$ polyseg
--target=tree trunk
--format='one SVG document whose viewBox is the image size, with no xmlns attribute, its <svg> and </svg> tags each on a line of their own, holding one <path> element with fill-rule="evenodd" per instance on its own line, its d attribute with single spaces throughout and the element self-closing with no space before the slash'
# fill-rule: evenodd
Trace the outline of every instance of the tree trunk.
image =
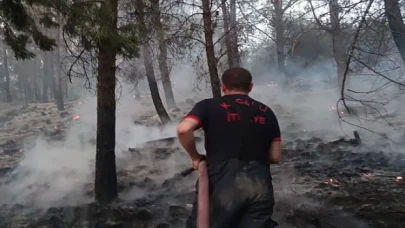
<svg viewBox="0 0 405 228">
<path fill-rule="evenodd" d="M 166 124 L 170 122 L 171 120 L 166 110 L 163 105 L 162 101 L 160 97 L 159 91 L 155 76 L 154 71 L 152 60 L 152 59 L 149 48 L 147 45 L 143 45 L 142 48 L 143 57 L 145 68 L 148 83 L 150 88 L 152 100 L 162 124 Z"/>
<path fill-rule="evenodd" d="M 143 40 L 142 52 L 144 63 L 147 79 L 151 93 L 152 99 L 154 105 L 158 115 L 162 123 L 163 124 L 168 124 L 171 120 L 164 106 L 160 97 L 159 91 L 155 76 L 153 64 L 153 60 L 150 52 L 149 47 L 147 40 Z M 145 8 L 143 0 L 137 0 L 138 20 L 140 24 L 144 25 L 145 21 L 144 8 Z"/>
<path fill-rule="evenodd" d="M 26 76 L 25 83 L 25 90 L 24 88 L 26 95 L 26 102 L 30 102 L 34 100 L 35 100 L 35 95 L 33 89 L 35 85 L 34 86 L 35 80 L 35 75 L 30 74 Z"/>
<path fill-rule="evenodd" d="M 29 90 L 29 86 L 28 82 L 29 78 L 27 77 L 30 77 L 26 74 L 24 74 L 22 85 L 23 91 L 22 91 L 24 95 L 24 104 L 28 104 L 29 100 L 30 102 Z"/>
<path fill-rule="evenodd" d="M 273 1 L 274 11 L 275 9 L 274 18 L 274 24 L 276 40 L 277 58 L 278 71 L 280 75 L 280 79 L 281 77 L 285 84 L 289 81 L 286 77 L 285 56 L 284 47 L 285 49 L 284 33 L 285 29 L 284 22 L 283 17 L 284 19 L 284 12 L 282 2 L 281 0 L 275 0 Z"/>
<path fill-rule="evenodd" d="M 111 35 L 99 38 L 98 49 L 98 64 L 97 87 L 97 138 L 96 149 L 97 147 L 96 157 L 95 194 L 95 200 L 100 203 L 109 203 L 118 198 L 117 177 L 115 155 L 115 138 L 116 116 L 116 102 L 115 95 L 116 79 L 115 75 L 116 69 L 116 59 L 117 49 L 113 44 Z M 102 34 L 117 34 L 118 0 L 105 0 L 101 6 L 103 10 L 109 12 L 105 17 L 103 25 L 100 29 L 105 32 Z"/>
<path fill-rule="evenodd" d="M 402 17 L 398 0 L 384 0 L 385 4 L 385 12 L 392 35 L 394 41 L 397 47 L 401 57 L 404 63 L 405 63 L 405 25 Z"/>
<path fill-rule="evenodd" d="M 49 58 L 48 60 L 49 68 L 48 67 L 49 71 L 48 79 L 50 91 L 50 97 L 51 99 L 55 99 L 55 86 L 56 88 L 55 81 L 55 74 L 54 65 L 55 53 L 54 51 L 50 51 L 48 54 Z"/>
<path fill-rule="evenodd" d="M 42 102 L 48 102 L 48 88 L 49 82 L 48 78 L 49 72 L 48 68 L 49 66 L 48 62 L 49 60 L 48 56 L 48 52 L 44 52 L 43 55 L 43 78 L 42 83 L 43 81 L 42 90 Z"/>
<path fill-rule="evenodd" d="M 136 100 L 140 100 L 141 98 L 139 89 L 138 84 L 139 86 L 139 81 L 137 80 L 135 80 L 134 85 L 135 89 L 134 87 L 135 97 Z"/>
<path fill-rule="evenodd" d="M 63 93 L 62 88 L 62 73 L 60 65 L 61 63 L 60 59 L 61 51 L 60 53 L 61 39 L 61 30 L 59 27 L 56 32 L 56 40 L 57 44 L 56 51 L 56 68 L 57 74 L 56 72 L 55 87 L 55 94 L 56 104 L 59 111 L 63 111 L 64 109 Z M 61 23 L 61 17 L 59 14 L 59 23 Z"/>
<path fill-rule="evenodd" d="M 159 48 L 158 60 L 160 73 L 161 74 L 162 82 L 166 100 L 166 103 L 169 109 L 175 108 L 176 106 L 171 82 L 170 75 L 167 63 L 167 47 L 161 22 L 159 0 L 151 0 L 153 9 L 154 22 L 156 31 L 156 37 L 158 42 Z"/>
<path fill-rule="evenodd" d="M 37 74 L 33 76 L 33 88 L 35 96 L 35 100 L 38 101 L 42 100 L 41 99 L 41 94 L 38 84 L 38 74 Z"/>
<path fill-rule="evenodd" d="M 239 47 L 238 42 L 238 26 L 236 18 L 236 0 L 230 0 L 230 23 L 231 27 L 230 32 L 231 41 L 232 53 L 233 63 L 232 67 L 235 67 L 240 66 L 241 62 L 240 60 L 240 56 L 238 48 Z"/>
<path fill-rule="evenodd" d="M 233 61 L 234 59 L 232 51 L 233 51 L 231 43 L 232 43 L 230 30 L 229 27 L 230 25 L 229 12 L 226 5 L 226 0 L 222 0 L 221 3 L 222 13 L 223 17 L 224 35 L 227 57 L 228 65 L 229 68 L 233 67 L 234 65 Z"/>
<path fill-rule="evenodd" d="M 340 23 L 340 13 L 341 8 L 337 0 L 331 0 L 329 3 L 329 9 L 331 25 L 330 31 L 331 31 L 333 47 L 333 55 L 337 65 L 337 77 L 339 89 L 342 88 L 343 80 L 344 75 L 347 63 L 347 47 L 345 41 L 345 37 L 342 29 Z"/>
<path fill-rule="evenodd" d="M 62 80 L 63 87 L 62 90 L 63 88 L 63 93 L 66 99 L 67 98 L 69 97 L 69 79 L 66 77 L 65 76 Z"/>
<path fill-rule="evenodd" d="M 12 98 L 10 90 L 10 78 L 8 64 L 8 59 L 7 50 L 5 46 L 3 48 L 3 63 L 5 78 L 6 79 L 5 84 L 6 102 L 12 102 Z"/>
<path fill-rule="evenodd" d="M 22 100 L 24 99 L 24 95 L 23 93 L 24 89 L 23 76 L 25 75 L 21 74 L 18 74 L 17 83 L 18 89 L 18 93 L 16 93 L 16 96 L 17 100 Z"/>
<path fill-rule="evenodd" d="M 220 82 L 218 74 L 217 64 L 217 60 L 216 60 L 214 47 L 213 40 L 212 16 L 212 15 L 210 7 L 210 1 L 208 0 L 202 0 L 203 12 L 204 31 L 205 37 L 206 54 L 208 65 L 210 77 L 210 79 L 212 91 L 214 97 L 221 97 Z"/>
</svg>

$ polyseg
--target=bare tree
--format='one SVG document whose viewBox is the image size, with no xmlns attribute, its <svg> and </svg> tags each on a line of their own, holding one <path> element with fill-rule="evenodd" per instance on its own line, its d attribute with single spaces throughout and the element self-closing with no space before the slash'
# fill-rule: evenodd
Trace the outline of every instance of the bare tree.
<svg viewBox="0 0 405 228">
<path fill-rule="evenodd" d="M 228 67 L 232 67 L 235 65 L 234 62 L 233 51 L 232 46 L 232 42 L 230 34 L 230 17 L 227 5 L 226 4 L 226 0 L 222 0 L 221 3 L 222 15 L 223 19 L 224 33 L 224 43 L 226 48 L 225 48 L 227 55 L 227 57 Z"/>
<path fill-rule="evenodd" d="M 221 48 L 226 45 L 222 41 L 228 38 L 224 35 L 218 36 L 214 33 L 218 30 L 219 8 L 222 3 L 209 0 L 201 5 L 191 1 L 177 1 L 172 4 L 168 4 L 166 14 L 169 22 L 167 24 L 170 32 L 167 32 L 166 40 L 168 45 L 168 49 L 171 55 L 174 59 L 182 61 L 186 60 L 191 61 L 197 75 L 197 79 L 194 84 L 194 89 L 201 90 L 199 87 L 200 82 L 205 81 L 207 86 L 213 92 L 214 96 L 220 96 L 220 91 L 218 71 L 218 66 L 220 66 L 220 61 L 222 57 L 228 54 L 227 48 Z M 218 44 L 222 47 L 216 50 L 215 46 Z"/>
<path fill-rule="evenodd" d="M 348 43 L 350 43 L 351 39 L 348 35 L 344 33 L 341 24 L 341 16 L 342 8 L 337 0 L 328 0 L 327 5 L 328 5 L 329 13 L 330 24 L 329 26 L 322 23 L 317 15 L 316 15 L 314 7 L 311 0 L 309 0 L 314 19 L 320 28 L 324 30 L 330 34 L 332 38 L 333 54 L 337 67 L 337 76 L 338 84 L 339 88 L 342 88 L 344 75 L 346 70 L 348 55 L 349 47 Z"/>
<path fill-rule="evenodd" d="M 61 65 L 61 27 L 58 27 L 55 32 L 56 32 L 56 51 L 55 55 L 56 67 L 56 72 L 57 70 L 55 81 L 55 91 L 54 91 L 57 107 L 59 111 L 63 111 L 64 109 L 63 93 L 62 84 L 62 73 L 60 63 Z M 61 21 L 61 16 L 59 13 L 58 18 L 58 22 L 61 26 L 62 19 Z"/>
<path fill-rule="evenodd" d="M 278 70 L 280 74 L 281 74 L 285 81 L 286 74 L 285 59 L 286 61 L 285 50 L 285 39 L 284 35 L 285 31 L 284 18 L 284 13 L 287 8 L 283 8 L 283 1 L 281 0 L 272 0 L 273 8 L 274 6 L 274 11 L 272 20 L 273 28 L 275 28 L 275 41 L 277 53 L 277 58 Z"/>
<path fill-rule="evenodd" d="M 12 98 L 10 90 L 10 75 L 9 71 L 8 56 L 6 46 L 4 46 L 3 49 L 3 67 L 5 79 L 5 84 L 4 84 L 6 96 L 6 101 L 8 102 L 12 102 Z"/>
<path fill-rule="evenodd" d="M 285 1 L 281 0 L 271 0 L 271 6 L 266 5 L 261 7 L 256 7 L 253 3 L 249 1 L 241 2 L 239 5 L 240 11 L 242 12 L 243 18 L 247 21 L 247 25 L 244 27 L 252 27 L 266 36 L 269 40 L 274 42 L 276 51 L 277 64 L 278 72 L 281 78 L 285 83 L 287 82 L 286 63 L 286 55 L 285 51 L 288 44 L 288 40 L 292 37 L 287 37 L 286 33 L 288 30 L 288 21 L 286 15 L 287 11 L 291 9 L 299 0 L 289 0 Z M 269 27 L 273 30 L 273 34 L 269 34 L 256 26 L 256 21 L 263 21 L 268 23 Z M 253 12 L 249 14 L 245 12 L 243 12 L 242 5 L 247 5 L 249 9 L 253 9 Z M 299 20 L 300 16 L 298 18 L 292 20 Z M 257 20 L 257 17 L 262 18 Z"/>
<path fill-rule="evenodd" d="M 165 38 L 165 33 L 162 24 L 161 20 L 161 16 L 159 0 L 151 0 L 153 13 L 152 12 L 154 24 L 156 32 L 156 36 L 158 43 L 158 47 L 159 51 L 158 56 L 158 61 L 160 73 L 162 80 L 163 87 L 168 108 L 171 109 L 176 107 L 176 105 L 172 88 L 172 85 L 170 77 L 170 72 L 167 63 L 167 46 Z"/>
<path fill-rule="evenodd" d="M 42 68 L 43 68 L 42 87 L 42 102 L 48 102 L 49 88 L 49 52 L 43 52 L 43 63 Z"/>
<path fill-rule="evenodd" d="M 162 123 L 166 124 L 171 121 L 171 120 L 166 110 L 163 105 L 159 92 L 158 86 L 156 81 L 153 63 L 152 53 L 151 48 L 148 42 L 148 37 L 149 33 L 146 30 L 146 28 L 143 28 L 144 34 L 142 34 L 144 38 L 142 41 L 143 43 L 141 47 L 142 51 L 142 55 L 144 63 L 146 74 L 147 79 L 150 89 L 153 103 L 159 116 Z M 136 4 L 138 21 L 140 24 L 145 25 L 146 21 L 145 14 L 145 3 L 141 0 L 136 0 Z"/>
<path fill-rule="evenodd" d="M 48 62 L 47 60 L 48 66 L 48 70 L 49 76 L 48 74 L 47 78 L 49 85 L 48 85 L 49 87 L 50 97 L 52 100 L 55 99 L 55 86 L 56 88 L 55 79 L 55 53 L 56 55 L 55 51 L 51 51 L 49 52 L 48 53 Z M 50 32 L 51 35 L 52 31 L 52 29 Z"/>
<path fill-rule="evenodd" d="M 220 83 L 218 73 L 217 64 L 217 60 L 215 57 L 215 52 L 213 40 L 213 32 L 214 34 L 212 19 L 211 4 L 209 0 L 202 0 L 203 19 L 204 25 L 205 44 L 207 61 L 210 77 L 211 86 L 212 92 L 214 97 L 221 97 Z"/>
<path fill-rule="evenodd" d="M 136 100 L 140 100 L 141 96 L 139 88 L 139 81 L 145 78 L 145 72 L 142 66 L 140 65 L 142 65 L 141 61 L 138 61 L 138 59 L 132 59 L 129 61 L 125 61 L 123 64 L 122 70 L 124 78 L 127 83 L 133 84 L 133 90 L 135 97 Z"/>
<path fill-rule="evenodd" d="M 392 36 L 397 47 L 401 57 L 404 63 L 405 63 L 405 25 L 402 17 L 400 8 L 398 0 L 384 0 L 385 6 L 385 12 L 388 22 L 392 35 Z"/>
<path fill-rule="evenodd" d="M 233 65 L 229 67 L 240 66 L 241 62 L 239 50 L 238 39 L 238 27 L 236 12 L 236 0 L 230 0 L 230 14 L 229 18 L 230 24 L 230 29 L 228 34 L 226 34 L 230 36 L 231 45 L 231 49 L 232 59 Z"/>
</svg>

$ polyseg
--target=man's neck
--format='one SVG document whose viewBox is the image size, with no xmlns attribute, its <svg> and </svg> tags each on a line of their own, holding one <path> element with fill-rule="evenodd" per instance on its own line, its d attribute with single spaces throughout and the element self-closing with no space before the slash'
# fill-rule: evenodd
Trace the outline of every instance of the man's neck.
<svg viewBox="0 0 405 228">
<path fill-rule="evenodd" d="M 230 91 L 224 94 L 225 95 L 247 95 L 250 93 L 239 91 Z"/>
</svg>

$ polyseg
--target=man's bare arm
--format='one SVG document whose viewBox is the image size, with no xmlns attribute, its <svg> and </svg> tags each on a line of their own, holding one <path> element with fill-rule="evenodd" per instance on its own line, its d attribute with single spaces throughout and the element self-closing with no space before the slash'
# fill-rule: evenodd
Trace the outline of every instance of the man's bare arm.
<svg viewBox="0 0 405 228">
<path fill-rule="evenodd" d="M 193 161 L 195 160 L 199 160 L 201 156 L 197 151 L 196 146 L 194 135 L 194 131 L 200 123 L 199 122 L 199 121 L 193 118 L 187 118 L 187 117 L 178 125 L 177 130 L 178 137 L 181 144 L 185 149 L 188 153 Z"/>
<path fill-rule="evenodd" d="M 270 148 L 269 154 L 269 158 L 270 164 L 276 164 L 280 163 L 281 159 L 281 141 L 273 141 Z"/>
</svg>

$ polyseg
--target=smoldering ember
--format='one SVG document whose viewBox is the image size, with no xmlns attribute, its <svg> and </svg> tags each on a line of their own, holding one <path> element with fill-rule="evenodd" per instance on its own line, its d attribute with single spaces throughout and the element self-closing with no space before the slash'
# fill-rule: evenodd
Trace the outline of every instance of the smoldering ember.
<svg viewBox="0 0 405 228">
<path fill-rule="evenodd" d="M 247 1 L 225 0 L 220 1 L 112 0 L 87 1 L 1 0 L 0 7 L 1 54 L 0 60 L 0 228 L 147 228 L 184 227 L 192 207 L 198 173 L 192 171 L 190 158 L 180 145 L 176 133 L 176 126 L 199 101 L 209 98 L 222 99 L 227 83 L 221 83 L 221 76 L 228 68 L 243 67 L 253 75 L 253 89 L 248 96 L 263 103 L 260 107 L 267 111 L 267 106 L 275 113 L 281 129 L 282 163 L 270 165 L 276 203 L 273 216 L 281 228 L 405 228 L 405 115 L 404 96 L 405 44 L 404 3 L 397 0 L 331 0 Z M 204 154 L 204 132 L 199 128 L 195 133 L 199 152 Z M 263 126 L 268 119 L 254 114 L 252 121 Z M 239 121 L 241 115 L 229 111 L 228 122 Z M 243 104 L 250 104 L 247 97 Z"/>
</svg>

